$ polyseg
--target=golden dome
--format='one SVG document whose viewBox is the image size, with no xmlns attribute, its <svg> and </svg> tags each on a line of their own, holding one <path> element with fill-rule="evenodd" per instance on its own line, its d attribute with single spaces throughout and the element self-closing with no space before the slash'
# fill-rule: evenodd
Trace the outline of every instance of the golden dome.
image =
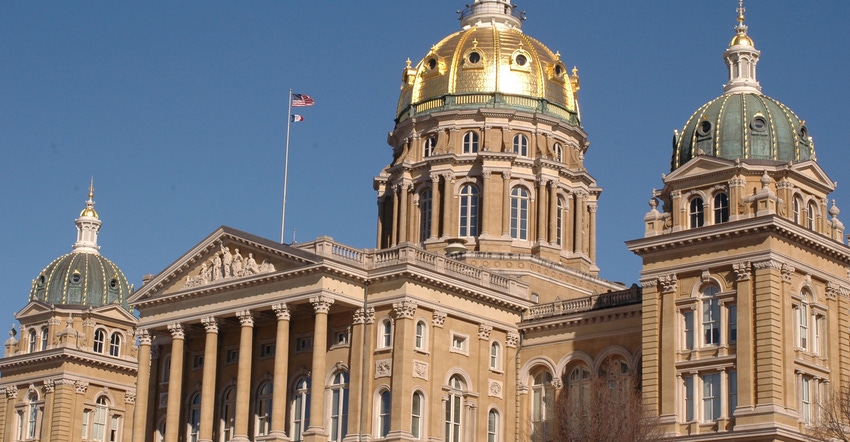
<svg viewBox="0 0 850 442">
<path fill-rule="evenodd" d="M 409 63 L 404 70 L 402 88 L 397 110 L 398 122 L 408 116 L 452 106 L 463 105 L 517 107 L 546 112 L 578 124 L 578 110 L 575 93 L 578 89 L 578 75 L 571 77 L 559 54 L 553 52 L 540 42 L 524 34 L 519 28 L 519 20 L 500 22 L 494 20 L 474 21 L 467 17 L 463 22 L 468 24 L 460 31 L 450 35 L 438 43 L 412 68 Z M 517 15 L 509 11 L 504 14 L 511 19 Z M 475 5 L 491 2 L 478 0 Z M 475 18 L 476 10 L 470 17 Z"/>
<path fill-rule="evenodd" d="M 93 199 L 94 195 L 93 184 L 93 178 L 92 178 L 89 191 L 88 199 L 86 202 L 86 207 L 80 212 L 80 217 L 85 217 L 100 218 L 94 208 L 94 203 Z"/>
<path fill-rule="evenodd" d="M 742 45 L 754 47 L 755 46 L 753 41 L 748 35 L 744 34 L 738 34 L 730 41 L 730 46 Z"/>
</svg>

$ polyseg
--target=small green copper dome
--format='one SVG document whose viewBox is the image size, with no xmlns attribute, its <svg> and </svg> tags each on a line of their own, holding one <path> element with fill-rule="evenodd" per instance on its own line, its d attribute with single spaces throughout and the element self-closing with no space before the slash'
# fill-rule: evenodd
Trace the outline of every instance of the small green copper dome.
<svg viewBox="0 0 850 442">
<path fill-rule="evenodd" d="M 797 117 L 788 107 L 776 100 L 759 93 L 749 92 L 745 93 L 727 93 L 703 105 L 693 114 L 684 127 L 681 133 L 677 133 L 673 142 L 673 154 L 671 164 L 671 172 L 696 156 L 707 155 L 728 159 L 766 159 L 786 162 L 807 160 L 815 157 L 813 144 L 804 122 Z"/>
<path fill-rule="evenodd" d="M 48 304 L 61 305 L 76 305 L 97 307 L 114 303 L 120 304 L 125 309 L 130 310 L 127 300 L 132 291 L 124 274 L 113 262 L 99 254 L 93 253 L 73 252 L 59 257 L 49 264 L 34 280 L 30 294 L 30 301 L 37 300 Z"/>
</svg>

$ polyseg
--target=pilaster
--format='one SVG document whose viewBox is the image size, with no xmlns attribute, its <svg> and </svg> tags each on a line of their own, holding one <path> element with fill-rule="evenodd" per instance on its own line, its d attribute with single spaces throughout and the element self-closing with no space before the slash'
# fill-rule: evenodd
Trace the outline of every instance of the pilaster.
<svg viewBox="0 0 850 442">
<path fill-rule="evenodd" d="M 329 309 L 335 300 L 323 294 L 315 297 L 311 297 L 310 301 L 313 306 L 315 313 L 313 344 L 311 397 L 310 412 L 310 424 L 304 435 L 305 442 L 317 442 L 324 441 L 329 437 L 325 427 L 324 384 L 324 378 L 326 373 L 327 339 L 327 325 Z"/>
<path fill-rule="evenodd" d="M 289 441 L 285 432 L 286 416 L 286 401 L 281 399 L 286 397 L 288 378 L 288 368 L 290 321 L 290 311 L 286 303 L 279 303 L 272 306 L 277 318 L 274 368 L 273 391 L 280 399 L 272 401 L 272 409 L 270 439 L 276 441 Z"/>
<path fill-rule="evenodd" d="M 248 426 L 250 414 L 250 392 L 252 368 L 253 336 L 253 328 L 254 322 L 252 313 L 248 310 L 243 310 L 236 313 L 236 317 L 240 320 L 240 341 L 238 363 L 238 370 L 236 390 L 236 406 L 234 420 L 234 436 L 232 440 L 235 442 L 246 442 L 250 440 L 248 436 Z M 172 369 L 173 367 L 173 356 L 172 358 Z"/>
<path fill-rule="evenodd" d="M 349 416 L 354 417 L 349 419 L 347 440 L 357 441 L 362 440 L 368 440 L 368 425 L 361 429 L 361 424 L 368 422 L 369 401 L 368 386 L 365 381 L 372 363 L 370 349 L 374 347 L 371 341 L 371 325 L 375 320 L 375 310 L 371 307 L 361 307 L 355 311 L 353 318 L 349 380 L 351 396 L 352 399 L 349 404 Z"/>
<path fill-rule="evenodd" d="M 168 329 L 172 336 L 171 362 L 168 387 L 167 406 L 167 410 L 181 410 L 182 404 L 182 391 L 184 348 L 184 343 L 185 335 L 182 325 L 178 323 L 168 324 Z M 182 427 L 180 418 L 182 413 L 178 412 L 167 413 L 166 422 L 166 427 L 165 442 L 178 442 L 178 438 Z"/>
<path fill-rule="evenodd" d="M 136 383 L 137 396 L 133 417 L 133 423 L 132 442 L 143 442 L 148 440 L 149 428 L 147 415 L 151 373 L 151 347 L 152 339 L 147 329 L 140 329 L 135 333 L 139 341 L 138 362 L 138 369 Z"/>
<path fill-rule="evenodd" d="M 410 430 L 410 416 L 412 411 L 411 396 L 412 388 L 411 384 L 413 367 L 413 319 L 418 305 L 414 299 L 405 299 L 402 301 L 393 303 L 393 311 L 395 317 L 392 358 L 393 362 L 391 387 L 393 411 L 391 415 L 390 430 L 387 439 L 413 439 Z"/>
<path fill-rule="evenodd" d="M 199 442 L 211 442 L 213 434 L 214 410 L 214 401 L 216 394 L 216 373 L 217 367 L 218 333 L 219 329 L 217 321 L 215 317 L 205 317 L 200 320 L 205 328 L 204 364 L 203 365 L 201 402 L 199 432 Z"/>
</svg>

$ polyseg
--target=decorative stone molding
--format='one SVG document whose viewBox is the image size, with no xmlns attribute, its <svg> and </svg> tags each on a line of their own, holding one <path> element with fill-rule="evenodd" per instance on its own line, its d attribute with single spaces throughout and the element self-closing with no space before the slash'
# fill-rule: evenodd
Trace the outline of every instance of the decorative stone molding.
<svg viewBox="0 0 850 442">
<path fill-rule="evenodd" d="M 85 327 L 90 327 L 92 328 L 96 326 L 96 322 L 91 318 L 87 318 L 82 322 L 82 326 Z"/>
<path fill-rule="evenodd" d="M 334 299 L 329 297 L 325 295 L 318 295 L 320 296 L 311 297 L 310 302 L 313 306 L 314 310 L 316 314 L 322 313 L 327 314 L 331 306 L 334 302 Z"/>
<path fill-rule="evenodd" d="M 785 282 L 790 283 L 792 279 L 792 277 L 796 269 L 792 266 L 783 263 L 781 266 L 781 272 L 782 280 Z"/>
<path fill-rule="evenodd" d="M 596 203 L 589 203 L 587 207 L 589 212 L 592 213 L 596 213 L 598 209 L 598 204 Z"/>
<path fill-rule="evenodd" d="M 182 324 L 178 323 L 172 323 L 167 326 L 167 328 L 171 334 L 173 339 L 184 339 L 185 335 L 184 330 Z"/>
<path fill-rule="evenodd" d="M 272 310 L 273 310 L 278 320 L 290 320 L 291 312 L 286 303 L 277 303 L 272 306 Z"/>
<path fill-rule="evenodd" d="M 412 376 L 415 378 L 420 378 L 428 381 L 428 372 L 429 364 L 426 362 L 417 360 L 413 360 L 413 369 Z"/>
<path fill-rule="evenodd" d="M 736 276 L 736 280 L 739 281 L 750 280 L 752 276 L 752 264 L 748 261 L 743 261 L 745 262 L 733 263 L 733 270 Z"/>
<path fill-rule="evenodd" d="M 556 378 L 553 379 L 551 383 L 552 387 L 556 389 L 560 389 L 563 387 L 563 383 L 561 379 L 556 377 Z"/>
<path fill-rule="evenodd" d="M 673 198 L 677 198 L 681 197 L 681 191 L 679 190 L 675 190 L 670 192 L 670 197 Z"/>
<path fill-rule="evenodd" d="M 372 307 L 363 308 L 361 307 L 356 310 L 353 316 L 353 324 L 370 324 L 374 323 L 375 319 L 375 309 Z"/>
<path fill-rule="evenodd" d="M 511 178 L 511 172 L 509 171 L 503 171 L 501 173 L 503 180 L 510 180 Z"/>
<path fill-rule="evenodd" d="M 737 178 L 733 178 L 728 182 L 730 187 L 743 187 L 747 184 L 745 179 L 740 177 L 735 177 Z"/>
<path fill-rule="evenodd" d="M 442 328 L 444 325 L 447 316 L 447 312 L 438 311 L 434 311 L 432 317 L 432 326 Z"/>
<path fill-rule="evenodd" d="M 10 385 L 5 387 L 5 391 L 7 399 L 16 399 L 18 391 L 17 386 L 13 385 Z"/>
<path fill-rule="evenodd" d="M 88 382 L 82 381 L 76 381 L 74 385 L 75 387 L 76 393 L 81 394 L 85 394 L 88 388 L 89 384 Z"/>
<path fill-rule="evenodd" d="M 133 389 L 126 391 L 124 395 L 124 402 L 128 404 L 135 404 L 136 396 L 136 391 Z"/>
<path fill-rule="evenodd" d="M 392 359 L 382 359 L 375 361 L 375 378 L 388 377 L 392 376 Z"/>
<path fill-rule="evenodd" d="M 675 274 L 663 276 L 658 278 L 658 284 L 660 285 L 662 293 L 666 293 L 675 292 L 677 289 L 677 284 L 678 280 Z"/>
<path fill-rule="evenodd" d="M 490 397 L 503 398 L 503 383 L 500 381 L 492 379 L 488 379 L 488 396 Z"/>
<path fill-rule="evenodd" d="M 139 341 L 140 345 L 151 345 L 152 341 L 152 338 L 150 334 L 148 328 L 136 329 L 136 337 Z"/>
<path fill-rule="evenodd" d="M 770 259 L 765 261 L 753 262 L 752 264 L 754 269 L 758 270 L 769 269 L 777 270 L 781 270 L 782 266 L 781 262 L 777 260 Z"/>
<path fill-rule="evenodd" d="M 658 282 L 657 278 L 650 278 L 648 279 L 640 280 L 640 285 L 641 283 L 642 288 L 653 288 L 658 286 Z"/>
<path fill-rule="evenodd" d="M 46 379 L 43 385 L 43 389 L 45 393 L 53 393 L 55 390 L 55 383 L 53 379 Z"/>
<path fill-rule="evenodd" d="M 415 314 L 417 306 L 417 302 L 412 299 L 405 299 L 402 301 L 393 303 L 393 309 L 397 319 L 412 319 Z"/>
<path fill-rule="evenodd" d="M 826 294 L 827 298 L 831 299 L 835 299 L 839 296 L 847 296 L 847 290 L 843 288 L 836 282 L 828 281 L 826 289 Z"/>
<path fill-rule="evenodd" d="M 519 333 L 512 331 L 508 331 L 506 337 L 506 346 L 512 348 L 516 348 L 518 345 L 520 336 Z"/>
<path fill-rule="evenodd" d="M 201 263 L 200 269 L 198 274 L 193 276 L 188 276 L 184 284 L 184 288 L 191 288 L 203 286 L 218 281 L 274 272 L 276 268 L 267 259 L 263 259 L 261 264 L 257 263 L 257 258 L 250 252 L 245 258 L 240 254 L 239 249 L 234 249 L 233 253 L 223 243 L 219 243 L 221 250 L 216 252 L 207 260 Z"/>
<path fill-rule="evenodd" d="M 480 340 L 488 340 L 490 339 L 490 335 L 493 329 L 493 327 L 488 325 L 483 324 L 479 324 L 478 336 Z"/>
<path fill-rule="evenodd" d="M 486 169 L 482 171 L 482 178 L 485 180 L 487 180 L 491 178 L 492 171 L 488 169 Z"/>
<path fill-rule="evenodd" d="M 219 327 L 216 318 L 212 316 L 201 318 L 201 322 L 204 326 L 207 333 L 218 333 Z"/>
<path fill-rule="evenodd" d="M 702 283 L 706 283 L 710 281 L 710 272 L 707 270 L 705 270 L 701 272 L 701 274 L 700 278 Z"/>
<path fill-rule="evenodd" d="M 439 183 L 441 176 L 440 174 L 436 173 L 431 173 L 430 176 L 430 178 L 433 183 Z"/>
<path fill-rule="evenodd" d="M 254 323 L 253 315 L 250 310 L 242 310 L 235 313 L 235 315 L 239 320 L 241 325 L 244 326 L 253 327 Z"/>
</svg>

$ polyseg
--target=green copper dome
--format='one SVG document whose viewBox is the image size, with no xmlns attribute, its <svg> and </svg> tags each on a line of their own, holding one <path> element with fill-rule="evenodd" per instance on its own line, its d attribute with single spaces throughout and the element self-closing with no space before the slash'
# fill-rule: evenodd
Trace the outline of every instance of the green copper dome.
<svg viewBox="0 0 850 442">
<path fill-rule="evenodd" d="M 96 307 L 115 303 L 127 310 L 131 310 L 127 302 L 128 297 L 132 294 L 132 288 L 121 270 L 111 261 L 100 254 L 97 239 L 102 222 L 94 208 L 94 190 L 92 181 L 85 207 L 75 221 L 77 229 L 77 240 L 73 246 L 72 252 L 57 258 L 41 271 L 33 282 L 29 297 L 30 302 L 37 300 L 48 304 L 57 305 L 91 306 Z"/>
<path fill-rule="evenodd" d="M 804 122 L 797 117 L 787 106 L 774 99 L 759 93 L 727 93 L 700 107 L 690 118 L 680 133 L 674 138 L 671 170 L 675 170 L 695 156 L 708 155 L 728 159 L 765 159 L 785 162 L 806 160 L 815 158 L 813 145 Z"/>
<path fill-rule="evenodd" d="M 97 307 L 118 302 L 125 309 L 130 310 L 127 299 L 132 292 L 131 288 L 124 274 L 113 262 L 99 254 L 80 252 L 72 252 L 55 259 L 34 279 L 30 295 L 30 301 L 36 300 L 55 305 L 76 305 Z"/>
<path fill-rule="evenodd" d="M 697 156 L 708 155 L 731 160 L 747 159 L 770 160 L 785 162 L 794 162 L 815 159 L 813 143 L 803 120 L 782 103 L 763 94 L 756 76 L 756 67 L 760 57 L 760 53 L 747 33 L 747 27 L 744 23 L 744 8 L 739 6 L 735 37 L 731 41 L 723 56 L 729 72 L 728 81 L 724 86 L 724 94 L 700 107 L 688 120 L 681 133 L 675 132 L 671 165 L 671 172 Z"/>
</svg>

